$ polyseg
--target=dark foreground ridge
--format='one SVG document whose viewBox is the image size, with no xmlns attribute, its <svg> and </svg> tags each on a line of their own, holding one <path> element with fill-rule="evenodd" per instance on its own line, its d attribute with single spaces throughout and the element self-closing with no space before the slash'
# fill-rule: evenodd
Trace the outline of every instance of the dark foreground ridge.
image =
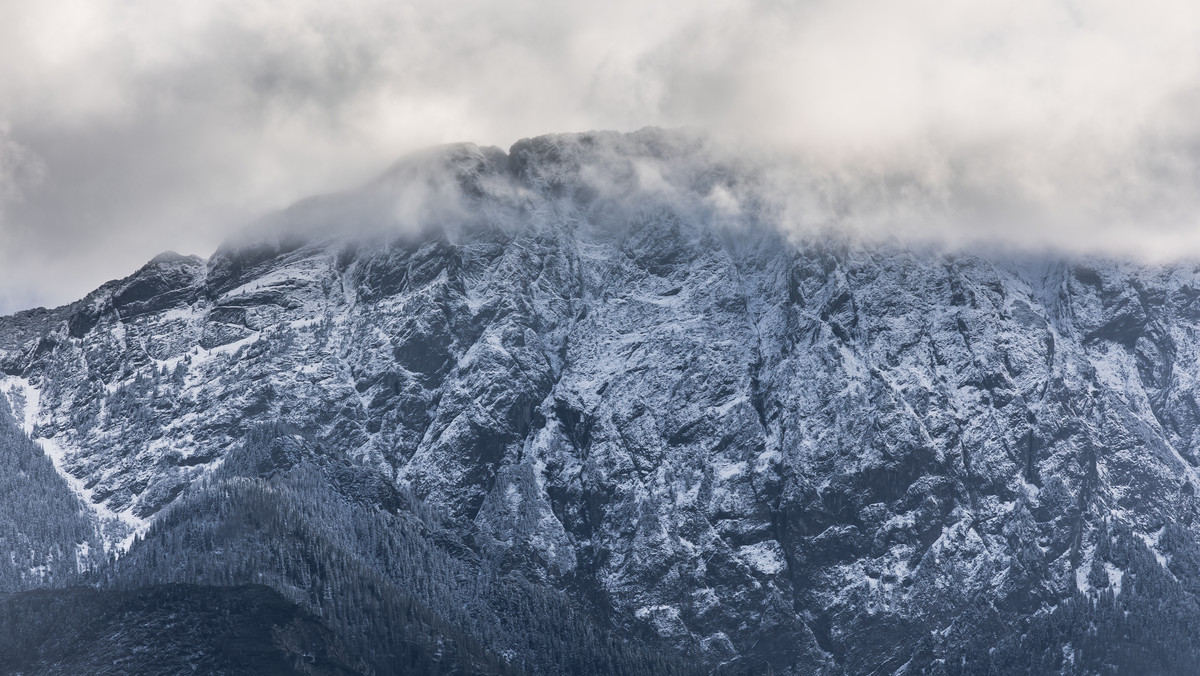
<svg viewBox="0 0 1200 676">
<path fill-rule="evenodd" d="M 147 586 L 132 592 L 102 591 L 86 588 L 34 591 L 0 596 L 0 661 L 8 671 L 31 674 L 329 674 L 363 673 L 339 645 L 336 637 L 315 618 L 271 589 L 262 586 L 210 587 L 175 584 Z"/>
<path fill-rule="evenodd" d="M 145 642 L 145 650 L 171 660 L 224 658 L 223 626 L 188 599 L 211 598 L 246 632 L 245 654 L 287 668 L 377 673 L 1187 674 L 1200 662 L 1200 546 L 1196 467 L 1200 462 L 1200 268 L 1182 264 L 1153 268 L 1116 261 L 926 253 L 794 233 L 761 171 L 688 134 L 647 130 L 633 134 L 561 135 L 518 142 L 509 152 L 460 144 L 405 159 L 363 190 L 309 200 L 259 222 L 207 259 L 168 255 L 64 308 L 0 317 L 0 483 L 0 555 L 0 581 L 32 628 L 57 606 L 24 600 L 79 595 L 90 619 L 61 636 L 23 634 L 14 660 L 41 660 L 77 644 L 81 661 L 137 641 L 148 610 L 106 611 L 163 594 L 197 630 L 194 644 Z M 282 635 L 324 651 L 303 665 Z M 94 644 L 84 624 L 125 638 Z M 53 671 L 43 660 L 4 668 Z"/>
</svg>

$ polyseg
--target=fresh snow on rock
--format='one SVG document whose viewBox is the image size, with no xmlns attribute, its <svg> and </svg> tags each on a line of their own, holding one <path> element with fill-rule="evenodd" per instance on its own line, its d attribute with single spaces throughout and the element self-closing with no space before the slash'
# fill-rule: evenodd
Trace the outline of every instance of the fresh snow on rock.
<svg viewBox="0 0 1200 676">
<path fill-rule="evenodd" d="M 1182 264 L 1159 269 L 1097 259 L 1065 264 L 1033 256 L 987 259 L 963 253 L 918 252 L 788 229 L 760 175 L 686 135 L 651 130 L 632 134 L 565 135 L 523 140 L 508 152 L 464 146 L 408 162 L 363 191 L 307 202 L 261 222 L 206 260 L 167 256 L 63 309 L 0 319 L 0 386 L 77 495 L 94 510 L 118 549 L 220 463 L 250 429 L 282 420 L 296 426 L 328 452 L 376 468 L 446 514 L 481 549 L 597 605 L 620 626 L 650 632 L 713 666 L 746 657 L 853 672 L 906 665 L 911 647 L 934 633 L 949 641 L 972 629 L 953 620 L 971 608 L 992 607 L 1026 617 L 1084 591 L 1098 542 L 1110 532 L 1130 532 L 1166 568 L 1159 538 L 1166 523 L 1193 534 L 1200 446 L 1200 268 Z M 437 190 L 398 211 L 405 183 L 423 177 Z M 1123 569 L 1106 560 L 1100 567 L 1121 594 L 1131 583 Z"/>
<path fill-rule="evenodd" d="M 149 521 L 134 516 L 129 509 L 119 513 L 112 511 L 101 501 L 95 499 L 93 491 L 87 487 L 83 481 L 68 471 L 68 454 L 54 438 L 40 438 L 36 436 L 39 407 L 41 402 L 41 391 L 26 379 L 14 376 L 6 376 L 0 383 L 0 392 L 7 396 L 12 409 L 21 421 L 24 432 L 41 446 L 59 474 L 84 506 L 95 514 L 105 540 L 105 549 L 119 553 L 127 551 L 137 536 L 143 534 L 149 526 Z M 76 555 L 79 561 L 85 560 L 88 553 L 86 541 L 78 546 L 82 548 Z"/>
</svg>

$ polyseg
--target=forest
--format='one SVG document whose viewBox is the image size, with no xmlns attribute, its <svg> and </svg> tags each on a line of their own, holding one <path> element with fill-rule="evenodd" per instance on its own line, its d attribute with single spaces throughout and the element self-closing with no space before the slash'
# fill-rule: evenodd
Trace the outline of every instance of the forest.
<svg viewBox="0 0 1200 676">
<path fill-rule="evenodd" d="M 351 673 L 392 674 L 478 673 L 483 674 L 537 673 L 682 674 L 698 672 L 685 658 L 613 632 L 600 610 L 575 602 L 565 593 L 530 580 L 511 564 L 482 556 L 466 537 L 442 525 L 440 516 L 372 471 L 331 456 L 288 424 L 256 426 L 219 469 L 175 503 L 122 556 L 71 558 L 75 550 L 102 551 L 95 543 L 98 538 L 73 495 L 38 446 L 17 429 L 10 415 L 4 421 L 0 458 L 19 467 L 0 478 L 20 488 L 27 500 L 4 503 L 3 544 L 32 552 L 25 558 L 12 557 L 2 569 L 3 591 L 16 592 L 37 588 L 68 590 L 58 597 L 41 591 L 0 596 L 0 663 L 7 667 L 34 663 L 64 644 L 64 636 L 47 628 L 61 626 L 76 632 L 72 650 L 112 650 L 102 629 L 118 619 L 135 632 L 152 622 L 144 613 L 112 610 L 149 597 L 160 606 L 178 598 L 184 608 L 206 594 L 235 601 L 251 584 L 270 588 L 289 612 L 278 611 L 289 623 L 299 613 L 331 633 L 332 652 L 349 656 L 336 662 Z M 254 651 L 287 656 L 275 635 L 267 631 Z M 267 620 L 250 612 L 242 621 L 257 627 Z M 102 626 L 99 630 L 79 618 L 90 617 Z M 199 663 L 216 664 L 206 652 Z M 33 598 L 55 599 L 54 603 L 34 603 Z"/>
</svg>

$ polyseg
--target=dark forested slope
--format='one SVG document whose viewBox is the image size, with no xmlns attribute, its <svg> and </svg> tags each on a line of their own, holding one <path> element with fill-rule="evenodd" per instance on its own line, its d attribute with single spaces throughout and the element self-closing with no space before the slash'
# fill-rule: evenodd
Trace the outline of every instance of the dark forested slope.
<svg viewBox="0 0 1200 676">
<path fill-rule="evenodd" d="M 180 584 L 147 586 L 128 592 L 73 588 L 0 595 L 0 665 L 5 673 L 48 674 L 134 675 L 199 673 L 208 674 L 303 674 L 329 676 L 365 673 L 365 664 L 347 655 L 334 635 L 319 621 L 271 589 L 262 586 L 210 587 Z"/>
</svg>

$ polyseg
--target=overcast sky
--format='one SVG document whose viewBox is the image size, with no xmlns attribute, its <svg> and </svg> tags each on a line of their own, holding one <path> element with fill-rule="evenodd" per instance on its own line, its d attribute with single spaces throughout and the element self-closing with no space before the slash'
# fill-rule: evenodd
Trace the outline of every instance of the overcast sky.
<svg viewBox="0 0 1200 676">
<path fill-rule="evenodd" d="M 928 217 L 931 229 L 951 238 L 980 232 L 1024 241 L 1158 258 L 1200 254 L 1200 15 L 1193 0 L 971 0 L 736 2 L 609 0 L 605 2 L 433 0 L 291 1 L 0 0 L 0 311 L 68 302 L 166 249 L 208 255 L 225 235 L 256 216 L 307 195 L 360 185 L 407 151 L 443 142 L 467 140 L 506 147 L 518 138 L 550 132 L 690 125 L 801 156 L 849 197 L 870 192 L 872 205 L 917 200 L 910 230 Z M 895 212 L 884 209 L 878 227 L 887 228 Z"/>
</svg>

